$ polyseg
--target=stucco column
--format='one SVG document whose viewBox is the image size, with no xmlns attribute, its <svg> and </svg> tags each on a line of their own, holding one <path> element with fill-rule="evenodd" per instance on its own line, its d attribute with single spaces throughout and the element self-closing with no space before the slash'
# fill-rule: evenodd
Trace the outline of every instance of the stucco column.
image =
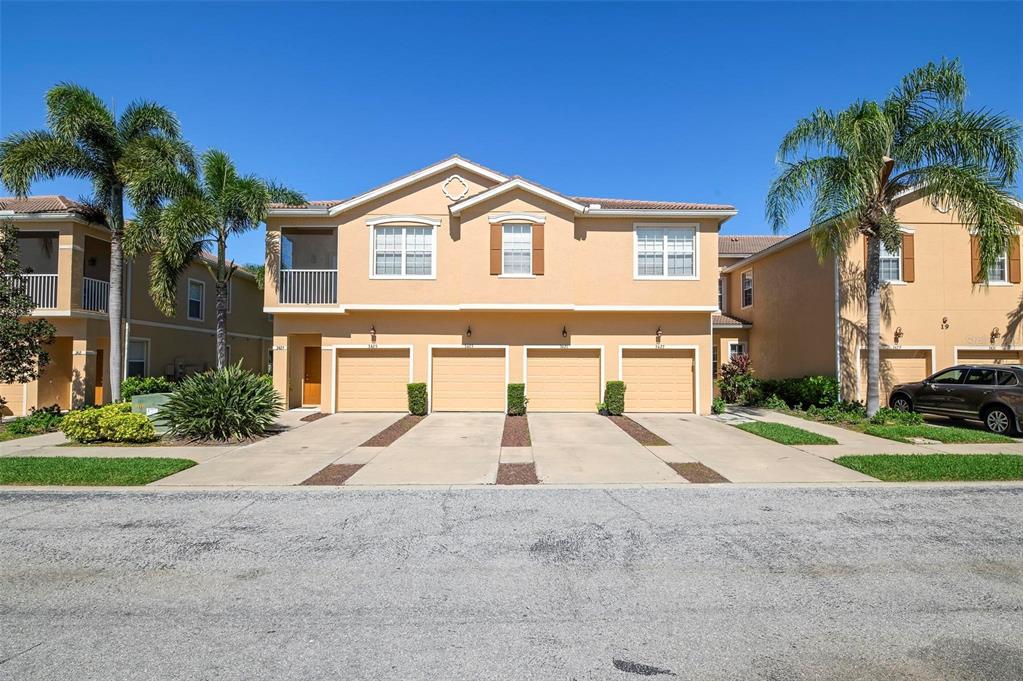
<svg viewBox="0 0 1023 681">
<path fill-rule="evenodd" d="M 336 410 L 332 393 L 334 389 L 334 374 L 336 365 L 335 352 L 333 348 L 321 347 L 321 388 L 320 411 L 324 413 L 334 413 Z"/>
<path fill-rule="evenodd" d="M 273 338 L 272 350 L 273 354 L 272 376 L 274 389 L 279 393 L 283 400 L 285 409 L 289 408 L 289 400 L 290 400 L 288 379 L 289 365 L 289 357 L 288 336 L 284 335 L 280 336 L 276 335 Z"/>
<path fill-rule="evenodd" d="M 87 338 L 75 338 L 72 343 L 71 399 L 71 408 L 80 408 L 86 404 L 90 405 L 94 404 L 96 369 L 96 348 L 94 343 L 90 343 Z"/>
<path fill-rule="evenodd" d="M 61 227 L 58 239 L 57 273 L 58 277 L 57 300 L 57 308 L 63 310 L 81 307 L 81 291 L 84 261 L 84 233 L 80 230 L 75 230 L 72 223 Z"/>
</svg>

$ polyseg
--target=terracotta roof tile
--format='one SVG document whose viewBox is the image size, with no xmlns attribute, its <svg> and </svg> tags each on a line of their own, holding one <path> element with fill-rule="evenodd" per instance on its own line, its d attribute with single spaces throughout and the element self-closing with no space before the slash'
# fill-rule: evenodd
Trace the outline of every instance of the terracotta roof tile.
<svg viewBox="0 0 1023 681">
<path fill-rule="evenodd" d="M 599 204 L 602 209 L 644 210 L 648 209 L 657 210 L 734 210 L 734 206 L 726 204 L 714 204 L 687 202 L 638 200 L 632 199 L 603 198 L 572 196 L 571 199 L 585 205 Z"/>
<path fill-rule="evenodd" d="M 722 314 L 712 314 L 712 326 L 718 327 L 727 326 L 752 325 L 750 322 L 728 315 Z"/>
<path fill-rule="evenodd" d="M 84 209 L 83 205 L 62 195 L 38 195 L 21 198 L 13 197 L 0 197 L 0 210 L 10 211 L 27 214 L 74 212 Z"/>
<path fill-rule="evenodd" d="M 773 245 L 787 238 L 786 236 L 763 235 L 719 235 L 719 255 L 752 255 Z"/>
</svg>

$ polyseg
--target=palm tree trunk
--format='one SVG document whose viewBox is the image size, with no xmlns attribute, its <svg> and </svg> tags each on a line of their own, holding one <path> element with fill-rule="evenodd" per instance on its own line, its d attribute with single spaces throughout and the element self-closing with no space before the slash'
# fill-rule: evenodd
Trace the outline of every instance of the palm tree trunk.
<svg viewBox="0 0 1023 681">
<path fill-rule="evenodd" d="M 110 229 L 111 233 L 110 250 L 110 282 L 108 300 L 109 334 L 109 376 L 110 398 L 112 402 L 119 402 L 121 398 L 121 382 L 123 367 L 123 339 L 122 332 L 123 318 L 122 307 L 124 290 L 123 281 L 123 252 L 122 248 L 123 226 L 123 188 L 116 185 L 111 189 L 110 202 Z"/>
<path fill-rule="evenodd" d="M 217 369 L 223 369 L 227 363 L 227 340 L 226 336 L 228 272 L 226 262 L 226 233 L 222 230 L 218 236 L 216 279 L 216 335 Z"/>
<path fill-rule="evenodd" d="M 867 314 L 867 379 L 866 402 L 867 415 L 872 416 L 880 406 L 879 380 L 880 376 L 880 327 L 881 305 L 880 256 L 880 239 L 866 236 L 867 240 L 867 258 L 865 266 Z"/>
</svg>

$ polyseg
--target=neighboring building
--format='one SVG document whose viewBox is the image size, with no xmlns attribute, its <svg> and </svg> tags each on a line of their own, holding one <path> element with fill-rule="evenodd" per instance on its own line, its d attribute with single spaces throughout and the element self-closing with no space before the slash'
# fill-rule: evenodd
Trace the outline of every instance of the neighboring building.
<svg viewBox="0 0 1023 681">
<path fill-rule="evenodd" d="M 405 411 L 407 382 L 427 383 L 432 411 L 503 411 L 508 383 L 525 383 L 531 411 L 592 411 L 601 400 L 605 380 L 622 379 L 628 384 L 627 405 L 633 411 L 708 412 L 711 398 L 711 317 L 717 310 L 718 230 L 737 211 L 728 205 L 573 197 L 454 157 L 352 198 L 273 208 L 268 219 L 265 311 L 274 317 L 274 382 L 291 407 L 316 407 L 323 411 Z"/>
<path fill-rule="evenodd" d="M 109 400 L 102 387 L 107 378 L 109 350 L 109 323 L 106 311 L 109 287 L 110 235 L 107 227 L 90 221 L 83 206 L 63 196 L 34 196 L 23 199 L 0 198 L 0 221 L 12 221 L 17 227 L 21 262 L 27 287 L 37 305 L 33 315 L 47 318 L 56 328 L 56 340 L 48 350 L 51 360 L 39 380 L 24 384 L 0 385 L 0 393 L 7 401 L 6 414 L 22 415 L 34 407 L 56 404 L 65 409 Z M 215 366 L 215 289 L 208 268 L 199 260 L 180 278 L 178 313 L 170 319 L 155 309 L 148 292 L 148 258 L 141 258 L 130 265 L 124 314 L 127 320 L 126 375 L 165 376 L 176 378 Z M 256 371 L 267 370 L 272 322 L 261 310 L 262 294 L 253 275 L 238 269 L 231 285 L 231 309 L 228 318 L 230 358 Z"/>
<path fill-rule="evenodd" d="M 942 368 L 961 362 L 1023 363 L 1023 286 L 1021 282 L 1019 236 L 989 272 L 986 284 L 979 268 L 976 239 L 954 214 L 940 210 L 920 191 L 904 196 L 896 213 L 903 230 L 902 247 L 895 253 L 882 252 L 881 274 L 887 284 L 883 289 L 881 391 L 884 400 L 892 384 L 922 379 Z M 725 295 L 724 313 L 744 325 L 727 331 L 715 324 L 715 336 L 731 333 L 746 340 L 756 374 L 764 378 L 796 377 L 815 374 L 839 377 L 843 399 L 865 399 L 866 308 L 863 272 L 864 242 L 858 237 L 843 257 L 820 260 L 805 230 L 724 267 L 722 276 Z"/>
</svg>

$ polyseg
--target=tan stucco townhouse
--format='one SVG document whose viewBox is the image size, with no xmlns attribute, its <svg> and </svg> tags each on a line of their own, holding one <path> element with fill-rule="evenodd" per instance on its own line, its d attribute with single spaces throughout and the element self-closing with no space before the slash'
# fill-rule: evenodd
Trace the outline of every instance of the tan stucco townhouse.
<svg viewBox="0 0 1023 681">
<path fill-rule="evenodd" d="M 503 411 L 508 383 L 525 383 L 531 411 L 594 411 L 607 380 L 627 381 L 629 410 L 708 413 L 711 399 L 712 315 L 717 312 L 718 231 L 736 211 L 728 205 L 590 198 L 566 195 L 519 177 L 512 177 L 455 156 L 351 198 L 275 207 L 267 222 L 268 253 L 264 311 L 274 316 L 273 375 L 290 407 L 314 407 L 324 411 L 405 411 L 407 382 L 427 383 L 431 410 Z"/>
<path fill-rule="evenodd" d="M 110 247 L 109 229 L 90 220 L 81 204 L 62 196 L 33 196 L 22 199 L 0 198 L 0 221 L 12 221 L 18 229 L 19 257 L 28 290 L 37 306 L 32 315 L 46 318 L 56 329 L 56 339 L 48 349 L 51 360 L 38 380 L 25 384 L 0 384 L 0 395 L 6 399 L 5 415 L 24 415 L 33 407 L 57 404 L 63 409 L 109 401 L 104 385 L 109 367 L 109 321 L 106 313 L 109 288 Z M 156 309 L 148 293 L 148 258 L 141 258 L 128 265 L 125 312 L 126 334 L 124 375 L 180 377 L 215 366 L 215 283 L 202 259 L 192 264 L 179 281 L 177 314 L 169 319 Z M 239 268 L 233 279 L 229 295 L 228 340 L 230 358 L 253 370 L 267 371 L 272 324 L 261 308 L 262 294 L 253 275 Z"/>
<path fill-rule="evenodd" d="M 894 252 L 882 251 L 881 274 L 886 283 L 882 297 L 882 398 L 894 383 L 920 380 L 945 367 L 960 363 L 1023 363 L 1023 299 L 1019 235 L 985 275 L 980 269 L 976 238 L 954 213 L 944 210 L 920 190 L 902 197 L 896 213 L 903 232 L 901 247 Z M 843 257 L 819 259 L 806 230 L 774 243 L 764 236 L 746 246 L 751 253 L 730 264 L 722 258 L 722 324 L 715 324 L 715 334 L 725 362 L 730 344 L 737 343 L 750 354 L 756 374 L 765 378 L 782 378 L 818 374 L 838 377 L 843 399 L 865 399 L 865 331 L 864 240 L 854 242 Z"/>
</svg>

